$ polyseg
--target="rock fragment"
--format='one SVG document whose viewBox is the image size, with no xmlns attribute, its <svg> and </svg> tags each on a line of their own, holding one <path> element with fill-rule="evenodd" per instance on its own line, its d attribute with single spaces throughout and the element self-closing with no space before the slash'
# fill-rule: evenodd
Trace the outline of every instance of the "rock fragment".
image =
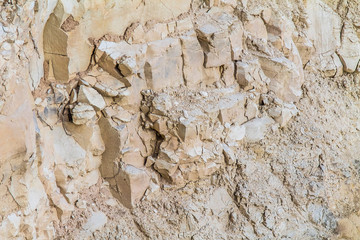
<svg viewBox="0 0 360 240">
<path fill-rule="evenodd" d="M 91 105 L 83 103 L 79 103 L 71 110 L 73 123 L 77 125 L 85 124 L 86 123 L 96 115 L 96 113 L 94 109 Z"/>
<path fill-rule="evenodd" d="M 261 140 L 265 137 L 265 134 L 268 129 L 269 126 L 275 122 L 272 118 L 266 117 L 262 117 L 264 118 L 257 118 L 245 123 L 243 126 L 245 127 L 246 131 L 246 140 L 250 142 L 257 142 Z"/>
<path fill-rule="evenodd" d="M 90 87 L 88 87 L 81 85 L 83 86 L 80 86 L 78 97 L 78 101 L 80 102 L 89 104 L 94 107 L 95 110 L 98 111 L 104 109 L 106 106 L 106 104 L 102 96 L 94 89 Z"/>
</svg>

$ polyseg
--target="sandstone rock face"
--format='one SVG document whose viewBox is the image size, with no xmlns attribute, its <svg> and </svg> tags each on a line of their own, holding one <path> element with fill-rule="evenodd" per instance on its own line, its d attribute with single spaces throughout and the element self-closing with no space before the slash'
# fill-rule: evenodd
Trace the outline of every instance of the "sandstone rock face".
<svg viewBox="0 0 360 240">
<path fill-rule="evenodd" d="M 333 1 L 197 0 L 172 1 L 168 0 L 101 1 L 73 0 L 20 0 L 0 2 L 0 196 L 3 202 L 0 208 L 0 239 L 360 239 L 359 193 L 359 146 L 360 19 L 358 15 L 360 4 L 356 0 Z"/>
</svg>

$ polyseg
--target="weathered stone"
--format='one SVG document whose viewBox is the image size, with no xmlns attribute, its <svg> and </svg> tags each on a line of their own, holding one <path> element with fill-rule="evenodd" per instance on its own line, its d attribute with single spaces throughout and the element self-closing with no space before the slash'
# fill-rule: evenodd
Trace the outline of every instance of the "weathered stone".
<svg viewBox="0 0 360 240">
<path fill-rule="evenodd" d="M 96 77 L 90 75 L 82 77 L 83 80 L 87 82 L 92 86 L 93 86 L 95 85 L 97 80 L 96 81 Z"/>
<path fill-rule="evenodd" d="M 253 101 L 247 100 L 246 106 L 246 110 L 245 115 L 246 116 L 248 120 L 250 120 L 256 117 L 257 117 L 257 116 L 259 112 L 258 108 L 258 104 L 257 104 Z"/>
<path fill-rule="evenodd" d="M 126 58 L 132 59 L 129 63 L 125 64 L 129 66 L 125 68 L 124 64 L 121 65 L 125 74 L 128 75 L 132 72 L 137 71 L 138 67 L 143 67 L 144 57 L 147 49 L 147 45 L 135 44 L 131 45 L 124 41 L 116 43 L 117 42 L 102 41 L 96 53 L 97 60 L 100 67 L 101 67 L 111 75 L 116 78 L 120 81 L 125 84 L 126 87 L 130 87 L 131 85 L 130 81 L 125 77 L 121 73 L 121 71 L 118 67 L 118 63 Z M 130 67 L 130 69 L 127 68 Z"/>
<path fill-rule="evenodd" d="M 150 178 L 146 171 L 142 169 L 137 168 L 131 165 L 127 165 L 122 169 L 120 170 L 119 175 L 115 178 L 117 178 L 119 192 L 118 198 L 126 207 L 130 208 L 134 207 L 140 200 L 143 196 L 150 183 Z"/>
<path fill-rule="evenodd" d="M 155 130 L 160 134 L 163 136 L 165 136 L 168 132 L 167 122 L 167 118 L 163 117 L 160 118 L 154 122 L 153 126 L 154 130 Z"/>
<path fill-rule="evenodd" d="M 271 79 L 269 86 L 269 89 L 275 92 L 278 97 L 285 101 L 292 102 L 297 102 L 300 98 L 302 94 L 302 90 L 301 87 L 304 81 L 303 76 L 299 72 L 297 67 L 294 63 L 283 57 L 281 58 L 270 58 L 260 57 L 259 60 L 262 68 L 267 77 Z M 280 72 L 283 74 L 278 74 Z"/>
<path fill-rule="evenodd" d="M 209 24 L 206 24 L 197 29 L 197 35 L 200 43 L 205 54 L 205 61 L 204 65 L 206 68 L 217 67 L 222 65 L 227 62 L 231 61 L 231 54 L 230 41 L 228 37 L 228 33 L 217 26 Z"/>
<path fill-rule="evenodd" d="M 162 40 L 166 38 L 168 34 L 168 31 L 167 24 L 163 23 L 156 23 L 151 29 L 146 32 L 144 37 L 146 42 L 150 42 L 160 40 Z"/>
<path fill-rule="evenodd" d="M 244 126 L 246 130 L 246 134 L 245 136 L 247 141 L 252 142 L 256 142 L 262 140 L 265 136 L 266 131 L 267 131 L 269 126 L 274 123 L 274 120 L 272 118 L 266 117 L 262 117 L 264 118 L 257 118 L 245 123 L 243 126 Z"/>
<path fill-rule="evenodd" d="M 315 51 L 315 49 L 312 42 L 306 37 L 304 36 L 297 36 L 294 40 L 294 42 L 300 54 L 303 65 L 307 64 L 310 59 L 314 53 Z"/>
<path fill-rule="evenodd" d="M 105 144 L 105 151 L 103 154 L 103 160 L 102 165 L 100 169 L 101 173 L 104 178 L 110 178 L 114 176 L 114 168 L 118 166 L 114 166 L 114 162 L 121 157 L 121 151 L 124 146 L 129 134 L 128 129 L 125 124 L 120 124 L 122 125 L 117 126 L 117 124 L 110 119 L 112 118 L 101 118 L 99 121 L 99 125 L 101 130 L 101 134 Z M 111 185 L 117 183 L 113 182 L 110 182 Z"/>
<path fill-rule="evenodd" d="M 272 15 L 272 11 L 271 8 L 268 8 L 264 9 L 261 13 L 261 17 L 262 19 L 266 24 L 269 23 Z"/>
<path fill-rule="evenodd" d="M 115 122 L 120 121 L 126 123 L 131 121 L 132 119 L 132 114 L 125 110 L 121 107 L 120 106 L 116 108 L 116 111 L 117 109 L 116 114 L 112 115 L 111 117 Z"/>
<path fill-rule="evenodd" d="M 169 38 L 152 42 L 148 43 L 148 46 L 146 54 L 146 62 L 144 68 L 145 76 L 147 83 L 149 87 L 155 90 L 159 90 L 168 87 L 174 87 L 179 86 L 183 83 L 182 70 L 183 66 L 182 61 L 182 54 L 181 45 L 179 39 Z M 162 64 L 166 61 L 166 65 Z"/>
<path fill-rule="evenodd" d="M 136 70 L 137 66 L 136 60 L 132 57 L 130 57 L 125 55 L 119 60 L 118 61 L 118 68 L 123 76 L 127 77 L 128 76 L 135 73 L 137 69 Z"/>
<path fill-rule="evenodd" d="M 242 25 L 238 22 L 231 26 L 230 35 L 231 50 L 232 58 L 233 62 L 235 60 L 239 60 L 243 50 L 243 30 L 244 32 Z"/>
<path fill-rule="evenodd" d="M 246 134 L 246 129 L 244 125 L 234 125 L 236 126 L 231 126 L 229 130 L 228 137 L 227 135 L 227 140 L 230 142 L 240 141 L 240 140 L 244 139 L 244 138 Z"/>
<path fill-rule="evenodd" d="M 219 104 L 218 102 L 219 114 L 219 119 L 221 123 L 225 124 L 226 122 L 228 123 L 232 123 L 236 122 L 236 123 L 240 124 L 246 121 L 246 119 L 244 115 L 245 113 L 245 105 L 246 99 L 244 95 L 242 94 L 238 94 L 234 95 L 231 95 L 231 96 L 220 99 Z"/>
<path fill-rule="evenodd" d="M 152 156 L 148 156 L 150 157 L 147 157 L 146 164 L 145 166 L 147 167 L 151 167 L 155 162 L 155 160 Z"/>
<path fill-rule="evenodd" d="M 298 113 L 298 111 L 295 105 L 293 104 L 285 104 L 283 108 L 278 111 L 274 110 L 272 114 L 270 111 L 270 115 L 272 115 L 276 121 L 276 122 L 280 124 L 280 127 L 284 127 L 290 120 L 290 119 Z M 279 113 L 281 114 L 278 114 Z"/>
<path fill-rule="evenodd" d="M 319 70 L 322 71 L 323 75 L 326 77 L 330 77 L 341 76 L 343 73 L 343 66 L 339 57 L 339 56 L 335 53 L 331 55 L 326 55 L 320 56 L 320 65 Z"/>
<path fill-rule="evenodd" d="M 164 116 L 173 106 L 173 105 L 169 96 L 170 95 L 164 94 L 160 94 L 152 101 L 152 105 L 154 109 L 153 113 L 156 114 Z"/>
<path fill-rule="evenodd" d="M 98 156 L 102 154 L 105 150 L 105 146 L 101 136 L 100 128 L 99 128 L 98 124 L 97 124 L 93 122 L 89 122 L 89 123 L 78 126 L 74 125 L 70 123 L 64 123 L 66 128 L 71 134 L 80 146 L 84 149 L 91 152 L 94 156 Z"/>
<path fill-rule="evenodd" d="M 325 3 L 319 0 L 313 1 L 307 1 L 306 5 L 309 16 L 310 23 L 309 34 L 309 38 L 314 41 L 314 46 L 317 52 L 317 53 L 321 54 L 330 52 L 334 52 L 337 48 L 341 46 L 340 38 L 341 34 L 341 20 L 340 16 L 336 13 Z"/>
<path fill-rule="evenodd" d="M 93 212 L 92 214 L 85 224 L 82 226 L 83 230 L 88 231 L 86 232 L 92 233 L 96 231 L 96 230 L 100 230 L 107 222 L 107 217 L 103 212 L 97 211 L 98 212 Z"/>
<path fill-rule="evenodd" d="M 344 25 L 341 35 L 342 42 L 341 43 L 341 47 L 337 52 L 343 64 L 345 73 L 346 72 L 352 73 L 356 70 L 360 60 L 360 41 L 358 37 L 352 24 L 353 23 L 345 22 Z"/>
<path fill-rule="evenodd" d="M 41 120 L 47 124 L 47 125 L 52 127 L 53 126 L 58 122 L 58 107 L 56 106 L 47 106 L 42 110 L 44 111 L 39 112 L 39 116 Z"/>
<path fill-rule="evenodd" d="M 252 35 L 257 38 L 259 38 L 264 41 L 266 42 L 268 37 L 266 28 L 264 23 L 262 19 L 258 17 L 257 17 L 252 20 L 245 23 L 244 28 L 247 31 Z"/>
<path fill-rule="evenodd" d="M 176 30 L 179 32 L 181 32 L 193 30 L 193 26 L 194 28 L 191 18 L 188 17 L 188 18 L 178 20 L 177 22 L 176 20 Z"/>
<path fill-rule="evenodd" d="M 110 88 L 100 83 L 96 83 L 94 86 L 95 91 L 96 90 L 102 95 L 106 97 L 115 97 L 119 95 L 118 91 L 113 90 Z"/>
<path fill-rule="evenodd" d="M 195 139 L 197 136 L 197 132 L 195 123 L 194 123 L 190 120 L 188 120 L 183 118 L 179 120 L 181 121 L 180 122 L 178 126 L 178 134 L 182 141 L 186 142 Z"/>
<path fill-rule="evenodd" d="M 241 87 L 245 90 L 247 90 L 255 88 L 259 89 L 260 91 L 264 91 L 264 85 L 266 85 L 268 81 L 262 70 L 259 62 L 257 59 L 253 59 L 253 60 L 245 62 L 239 61 L 236 62 L 236 79 Z"/>
<path fill-rule="evenodd" d="M 154 166 L 155 169 L 164 177 L 169 179 L 170 176 L 174 174 L 178 167 L 178 164 L 174 163 L 169 163 L 168 161 L 161 159 L 156 159 Z"/>
<path fill-rule="evenodd" d="M 19 234 L 21 221 L 21 217 L 16 215 L 17 214 L 13 213 L 8 216 L 3 221 L 0 228 L 0 236 L 8 238 L 13 238 L 17 236 Z"/>
<path fill-rule="evenodd" d="M 96 114 L 96 113 L 93 107 L 87 104 L 82 103 L 78 103 L 80 104 L 75 105 L 75 107 L 71 110 L 72 118 L 74 124 L 79 125 L 84 124 L 94 117 Z"/>
<path fill-rule="evenodd" d="M 124 83 L 120 81 L 116 78 L 108 74 L 104 73 L 100 74 L 102 75 L 97 76 L 97 83 L 101 85 L 107 89 L 111 90 L 112 91 L 120 91 L 120 90 L 125 88 L 125 84 Z"/>
<path fill-rule="evenodd" d="M 98 111 L 104 109 L 106 106 L 106 104 L 102 96 L 94 89 L 90 87 L 80 86 L 78 97 L 78 101 L 83 103 L 87 103 L 94 107 L 95 110 Z"/>
<path fill-rule="evenodd" d="M 236 163 L 236 159 L 234 153 L 228 145 L 224 144 L 223 145 L 223 152 L 225 159 L 225 160 L 228 165 L 232 165 L 232 164 Z"/>
<path fill-rule="evenodd" d="M 204 65 L 204 56 L 199 42 L 194 31 L 190 31 L 190 32 L 180 38 L 181 41 L 184 65 L 183 74 L 184 72 L 184 79 L 187 87 L 192 88 L 196 87 L 198 83 L 199 83 L 203 80 L 204 76 L 203 63 Z"/>
</svg>

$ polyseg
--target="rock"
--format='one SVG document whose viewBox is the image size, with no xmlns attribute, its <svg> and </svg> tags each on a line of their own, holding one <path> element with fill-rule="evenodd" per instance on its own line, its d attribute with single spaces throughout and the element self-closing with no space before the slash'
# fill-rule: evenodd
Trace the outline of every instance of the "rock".
<svg viewBox="0 0 360 240">
<path fill-rule="evenodd" d="M 280 127 L 284 127 L 290 120 L 290 119 L 298 113 L 298 111 L 295 105 L 293 104 L 285 104 L 283 108 L 281 109 L 274 109 L 274 110 L 269 112 L 269 113 L 276 121 L 276 122 L 280 124 Z"/>
<path fill-rule="evenodd" d="M 244 115 L 245 113 L 245 102 L 246 100 L 244 95 L 242 94 L 235 94 L 223 98 L 219 100 L 218 104 L 219 114 L 219 119 L 222 124 L 228 123 L 232 123 L 236 122 L 236 123 L 240 124 L 246 121 L 246 119 Z"/>
<path fill-rule="evenodd" d="M 106 89 L 110 89 L 113 91 L 119 91 L 123 89 L 126 89 L 126 85 L 118 79 L 105 72 L 102 73 L 96 77 L 98 83 L 105 87 Z"/>
<path fill-rule="evenodd" d="M 109 199 L 104 202 L 109 206 L 114 207 L 116 207 L 118 205 L 118 201 L 116 199 L 112 198 Z"/>
<path fill-rule="evenodd" d="M 124 55 L 119 61 L 118 59 L 118 67 L 122 75 L 126 77 L 131 75 L 132 74 L 136 73 L 137 68 L 137 64 L 135 59 L 132 57 Z"/>
<path fill-rule="evenodd" d="M 222 145 L 223 147 L 223 153 L 225 158 L 226 164 L 231 165 L 235 163 L 236 163 L 236 159 L 234 153 L 228 145 L 224 144 Z"/>
<path fill-rule="evenodd" d="M 106 97 L 114 97 L 118 96 L 119 92 L 112 89 L 103 84 L 99 83 L 97 83 L 94 85 L 94 89 L 100 93 L 102 95 Z"/>
<path fill-rule="evenodd" d="M 134 44 L 130 45 L 126 41 L 114 42 L 106 41 L 102 41 L 99 46 L 96 53 L 97 60 L 100 67 L 101 67 L 111 75 L 116 78 L 128 87 L 132 85 L 128 78 L 123 76 L 128 76 L 132 73 L 136 72 L 138 68 L 143 67 L 145 52 L 146 54 L 147 45 L 138 44 Z M 123 75 L 118 67 L 121 67 L 125 75 Z M 126 61 L 120 65 L 118 63 L 122 61 Z"/>
<path fill-rule="evenodd" d="M 96 77 L 88 75 L 89 76 L 85 76 L 81 79 L 87 82 L 92 86 L 93 86 L 95 85 L 97 80 Z"/>
<path fill-rule="evenodd" d="M 204 76 L 203 63 L 204 65 L 204 55 L 202 51 L 201 46 L 198 40 L 194 31 L 190 31 L 190 32 L 180 38 L 181 42 L 183 56 L 184 66 L 183 72 L 184 74 L 184 78 L 186 85 L 190 88 L 194 88 L 203 80 Z"/>
<path fill-rule="evenodd" d="M 335 217 L 333 213 L 327 208 L 321 205 L 312 203 L 308 205 L 309 216 L 311 219 L 313 221 L 318 224 L 320 224 L 329 230 L 333 230 L 337 228 L 337 222 Z"/>
<path fill-rule="evenodd" d="M 80 200 L 77 200 L 75 204 L 77 208 L 84 209 L 86 209 L 87 205 L 87 202 L 84 200 L 78 199 Z"/>
<path fill-rule="evenodd" d="M 160 135 L 164 136 L 168 133 L 167 118 L 165 117 L 160 117 L 159 119 L 155 121 L 153 125 L 153 129 L 157 131 Z"/>
<path fill-rule="evenodd" d="M 74 138 L 67 135 L 64 130 L 61 126 L 56 126 L 51 133 L 56 141 L 54 141 L 54 146 L 55 164 L 60 164 L 64 163 L 69 167 L 79 167 L 85 160 L 86 155 L 86 151 L 76 142 Z"/>
<path fill-rule="evenodd" d="M 155 159 L 151 156 L 147 157 L 146 161 L 146 165 L 144 166 L 149 167 L 150 167 L 155 163 Z"/>
<path fill-rule="evenodd" d="M 69 100 L 69 96 L 66 90 L 64 85 L 57 84 L 52 86 L 54 93 L 54 100 L 55 104 L 58 104 L 66 102 Z"/>
<path fill-rule="evenodd" d="M 341 34 L 341 29 L 342 21 L 340 16 L 336 13 L 325 3 L 319 0 L 309 1 L 306 4 L 310 24 L 308 38 L 314 42 L 314 46 L 318 54 L 330 53 L 333 52 L 341 46 L 340 38 Z"/>
<path fill-rule="evenodd" d="M 330 77 L 341 76 L 343 73 L 343 66 L 339 57 L 336 53 L 331 54 L 333 55 L 324 55 L 320 56 L 320 65 L 319 70 L 323 72 L 324 77 Z"/>
<path fill-rule="evenodd" d="M 216 25 L 213 25 L 209 23 L 202 26 L 196 30 L 199 41 L 205 54 L 205 61 L 204 66 L 207 68 L 218 67 L 226 63 L 231 61 L 231 54 L 230 41 L 228 37 L 228 33 L 220 28 Z"/>
<path fill-rule="evenodd" d="M 176 30 L 179 32 L 183 32 L 193 30 L 194 26 L 193 27 L 192 19 L 190 17 L 186 17 L 188 18 L 180 19 L 177 21 L 176 22 Z"/>
<path fill-rule="evenodd" d="M 246 105 L 246 109 L 245 116 L 246 116 L 248 120 L 250 120 L 257 117 L 257 116 L 259 112 L 258 107 L 258 103 L 257 105 L 254 101 L 250 101 L 248 100 Z"/>
<path fill-rule="evenodd" d="M 133 116 L 131 116 L 133 115 L 121 107 L 119 105 L 116 110 L 116 114 L 115 114 L 111 116 L 112 120 L 114 120 L 116 122 L 120 121 L 126 123 L 130 122 L 131 121 Z"/>
<path fill-rule="evenodd" d="M 281 99 L 288 102 L 297 102 L 300 98 L 302 94 L 302 90 L 301 87 L 304 81 L 303 77 L 298 70 L 297 66 L 294 63 L 283 57 L 279 58 L 270 58 L 260 57 L 259 59 L 262 68 L 266 76 L 270 78 L 269 90 L 274 91 L 277 96 Z M 278 74 L 280 72 L 283 74 Z"/>
<path fill-rule="evenodd" d="M 236 126 L 231 126 L 229 130 L 228 137 L 227 135 L 227 140 L 231 142 L 237 141 L 241 141 L 245 137 L 246 133 L 246 127 L 243 125 L 234 125 Z"/>
<path fill-rule="evenodd" d="M 249 21 L 244 24 L 244 29 L 248 32 L 255 37 L 260 39 L 265 42 L 266 42 L 268 38 L 267 31 L 266 27 L 263 20 L 261 18 L 257 17 L 253 18 L 255 19 Z"/>
<path fill-rule="evenodd" d="M 280 117 L 282 112 L 282 109 L 279 107 L 274 107 L 270 109 L 269 110 L 268 112 L 271 117 L 276 118 Z"/>
<path fill-rule="evenodd" d="M 70 99 L 70 103 L 73 104 L 76 102 L 77 102 L 78 96 L 77 92 L 74 88 L 71 92 Z"/>
<path fill-rule="evenodd" d="M 185 119 L 181 119 L 179 124 L 178 127 L 178 134 L 182 141 L 187 142 L 191 140 L 194 140 L 197 136 L 196 124 L 194 123 L 190 120 Z"/>
<path fill-rule="evenodd" d="M 49 105 L 51 106 L 46 106 L 43 111 L 39 112 L 39 116 L 41 120 L 47 124 L 49 126 L 53 127 L 58 121 L 58 107 L 53 105 Z"/>
<path fill-rule="evenodd" d="M 93 107 L 85 103 L 78 103 L 71 111 L 73 123 L 77 125 L 85 124 L 86 123 L 94 117 L 95 117 L 96 113 Z"/>
<path fill-rule="evenodd" d="M 168 94 L 160 94 L 155 98 L 153 99 L 152 103 L 153 109 L 154 107 L 153 113 L 156 114 L 163 116 L 166 115 L 166 114 L 173 106 L 172 102 Z"/>
<path fill-rule="evenodd" d="M 104 227 L 108 220 L 106 215 L 103 212 L 99 211 L 95 211 L 97 212 L 93 212 L 91 216 L 87 221 L 82 227 L 85 231 L 92 233 Z"/>
<path fill-rule="evenodd" d="M 241 55 L 243 48 L 243 33 L 244 31 L 242 25 L 238 22 L 231 26 L 230 32 L 230 36 L 231 50 L 232 59 L 233 61 L 242 59 L 241 58 L 240 55 Z"/>
<path fill-rule="evenodd" d="M 356 32 L 352 24 L 353 23 L 345 22 L 342 33 L 341 32 L 342 40 L 341 46 L 340 48 L 337 52 L 341 60 L 344 67 L 344 71 L 349 73 L 353 73 L 356 70 L 359 63 L 360 57 L 360 41 Z"/>
<path fill-rule="evenodd" d="M 356 239 L 359 235 L 360 233 L 356 225 L 349 219 L 340 219 L 338 222 L 337 230 L 340 234 L 340 236 L 344 239 Z"/>
<path fill-rule="evenodd" d="M 207 204 L 207 207 L 212 211 L 214 215 L 218 216 L 226 212 L 226 209 L 230 208 L 233 206 L 233 202 L 231 197 L 225 188 L 218 188 L 212 193 L 209 200 Z"/>
<path fill-rule="evenodd" d="M 126 207 L 130 208 L 135 207 L 136 204 L 143 196 L 150 183 L 150 178 L 146 171 L 142 169 L 137 168 L 131 165 L 127 165 L 122 169 L 121 169 L 118 176 L 116 177 L 117 179 L 119 191 L 119 199 Z"/>
<path fill-rule="evenodd" d="M 174 87 L 179 86 L 183 83 L 182 70 L 183 66 L 182 61 L 182 54 L 181 45 L 179 39 L 169 38 L 152 42 L 148 43 L 148 47 L 146 53 L 146 62 L 144 67 L 145 77 L 148 85 L 151 89 L 155 90 L 159 90 L 168 87 Z M 164 66 L 164 62 L 168 63 Z"/>
<path fill-rule="evenodd" d="M 106 104 L 102 96 L 94 89 L 90 87 L 80 86 L 78 97 L 78 101 L 83 103 L 87 103 L 94 107 L 95 110 L 98 111 L 104 109 L 106 106 Z"/>
<path fill-rule="evenodd" d="M 245 90 L 247 90 L 255 88 L 260 90 L 261 92 L 264 91 L 265 87 L 269 80 L 268 79 L 265 75 L 261 68 L 259 61 L 256 59 L 254 59 L 246 62 L 238 61 L 236 63 L 236 74 L 235 72 L 236 79 L 240 86 L 241 87 Z"/>
<path fill-rule="evenodd" d="M 262 117 L 264 118 L 257 118 L 243 124 L 243 128 L 244 126 L 246 130 L 246 134 L 245 136 L 247 141 L 252 142 L 257 142 L 262 140 L 265 136 L 266 131 L 267 131 L 269 126 L 275 122 L 272 118 L 266 117 Z"/>
<path fill-rule="evenodd" d="M 0 236 L 8 238 L 13 238 L 17 236 L 20 230 L 21 221 L 21 217 L 18 216 L 14 213 L 12 213 L 3 220 L 1 225 L 0 228 Z"/>
<path fill-rule="evenodd" d="M 142 25 L 138 23 L 137 24 L 132 23 L 132 25 L 127 29 L 131 28 L 131 34 L 125 34 L 125 39 L 128 43 L 137 44 L 141 44 L 145 43 L 145 33 L 144 29 Z M 127 32 L 125 33 L 128 33 L 128 29 Z"/>
<path fill-rule="evenodd" d="M 205 14 L 200 18 L 198 19 L 196 33 L 201 46 L 205 55 L 205 59 L 204 66 L 208 68 L 220 67 L 221 65 L 226 64 L 231 62 L 231 49 L 228 29 L 229 29 L 232 23 L 236 21 L 236 18 L 218 8 L 213 8 Z"/>
<path fill-rule="evenodd" d="M 315 49 L 312 42 L 306 37 L 304 36 L 297 36 L 294 40 L 294 42 L 299 52 L 303 65 L 307 64 L 310 59 L 314 53 L 315 51 Z"/>
<path fill-rule="evenodd" d="M 99 125 L 101 130 L 101 134 L 105 144 L 105 151 L 102 156 L 102 165 L 100 169 L 101 173 L 104 178 L 109 178 L 113 177 L 113 172 L 115 167 L 114 163 L 119 157 L 123 148 L 125 147 L 125 143 L 129 136 L 129 131 L 125 124 L 122 124 L 119 126 L 113 121 L 109 118 L 101 118 L 99 121 Z M 117 183 L 115 182 L 111 182 L 110 180 L 110 185 Z"/>
<path fill-rule="evenodd" d="M 265 24 L 269 23 L 272 15 L 272 11 L 271 8 L 267 8 L 265 9 L 261 12 L 261 16 L 262 20 L 266 23 Z"/>
<path fill-rule="evenodd" d="M 71 133 L 72 137 L 79 143 L 81 147 L 92 153 L 95 156 L 100 156 L 105 150 L 105 145 L 101 136 L 101 133 L 100 128 L 98 124 L 93 122 L 88 122 L 90 123 L 79 125 L 74 125 L 70 123 L 64 123 L 65 128 L 66 126 L 67 131 Z"/>
<path fill-rule="evenodd" d="M 176 163 L 169 163 L 168 161 L 161 159 L 156 159 L 154 166 L 155 169 L 164 177 L 168 179 L 174 174 L 178 167 L 178 164 Z"/>
</svg>

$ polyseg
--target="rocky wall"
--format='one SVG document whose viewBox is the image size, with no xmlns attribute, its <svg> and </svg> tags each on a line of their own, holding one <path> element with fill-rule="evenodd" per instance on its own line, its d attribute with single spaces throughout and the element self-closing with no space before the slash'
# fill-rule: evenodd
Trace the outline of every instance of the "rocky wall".
<svg viewBox="0 0 360 240">
<path fill-rule="evenodd" d="M 357 120 L 358 104 L 354 88 L 358 88 L 360 51 L 360 20 L 357 15 L 360 5 L 355 1 L 234 1 L 228 0 L 194 1 L 102 1 L 74 0 L 22 1 L 1 1 L 0 38 L 1 49 L 0 124 L 0 167 L 2 175 L 0 186 L 3 205 L 0 209 L 0 239 L 98 238 L 95 233 L 119 220 L 107 220 L 111 216 L 94 208 L 84 222 L 77 222 L 78 235 L 60 233 L 63 229 L 70 228 L 78 211 L 91 208 L 81 199 L 85 192 L 101 184 L 108 190 L 111 207 L 125 207 L 126 217 L 136 222 L 137 229 L 116 235 L 114 228 L 110 236 L 134 238 L 137 230 L 150 239 L 172 238 L 177 239 L 214 239 L 221 235 L 225 239 L 271 239 L 318 239 L 336 237 L 356 240 L 360 235 L 357 198 L 359 188 L 355 146 L 342 155 L 344 141 L 350 145 L 358 142 L 358 128 L 352 129 Z M 153 201 L 161 202 L 170 197 L 169 204 L 175 204 L 174 220 L 177 230 L 155 229 L 154 224 L 143 224 L 143 220 L 151 217 L 150 208 L 158 212 L 159 206 L 147 206 Z M 344 114 L 343 129 L 332 123 Z M 222 226 L 203 234 L 201 229 L 217 225 Z M 341 83 L 335 88 L 320 85 L 329 82 Z M 194 207 L 184 215 L 181 209 L 187 204 Z M 340 135 L 343 141 L 328 142 L 334 135 Z M 172 207 L 164 207 L 159 215 L 171 212 Z M 104 194 L 93 195 L 93 201 L 100 201 Z M 184 200 L 178 199 L 184 189 L 191 193 L 183 193 Z M 350 105 L 347 94 L 356 99 Z M 331 103 L 331 99 L 339 99 L 338 105 Z M 351 111 L 336 112 L 351 106 Z M 335 159 L 339 156 L 344 160 L 340 164 Z M 123 226 L 132 230 L 129 222 Z M 317 135 L 316 128 L 324 135 Z M 310 128 L 308 136 L 305 129 Z"/>
</svg>

